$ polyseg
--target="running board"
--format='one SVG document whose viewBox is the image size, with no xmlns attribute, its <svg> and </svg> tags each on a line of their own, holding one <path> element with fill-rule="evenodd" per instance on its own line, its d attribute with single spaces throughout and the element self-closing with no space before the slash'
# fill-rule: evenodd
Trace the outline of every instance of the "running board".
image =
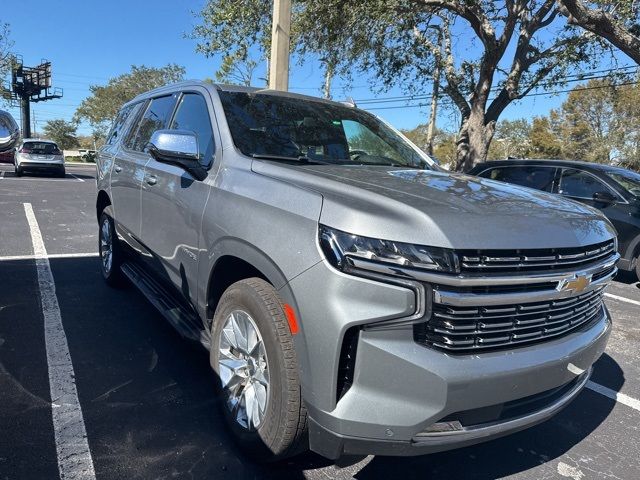
<svg viewBox="0 0 640 480">
<path fill-rule="evenodd" d="M 210 349 L 210 334 L 207 330 L 202 328 L 202 323 L 196 313 L 188 309 L 184 306 L 172 295 L 139 266 L 132 262 L 126 262 L 120 267 L 123 273 L 142 293 L 147 299 L 177 331 L 182 337 L 200 344 L 208 350 Z"/>
</svg>

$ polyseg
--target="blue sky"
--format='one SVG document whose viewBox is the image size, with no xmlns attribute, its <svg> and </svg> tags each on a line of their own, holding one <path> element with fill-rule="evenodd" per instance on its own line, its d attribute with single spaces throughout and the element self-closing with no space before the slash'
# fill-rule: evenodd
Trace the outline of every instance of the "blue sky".
<svg viewBox="0 0 640 480">
<path fill-rule="evenodd" d="M 58 118 L 70 120 L 76 108 L 89 93 L 89 84 L 104 84 L 111 77 L 127 72 L 133 64 L 159 67 L 172 62 L 186 67 L 187 78 L 200 79 L 213 76 L 219 63 L 218 58 L 206 58 L 195 51 L 195 41 L 185 38 L 197 21 L 191 13 L 200 9 L 205 0 L 188 1 L 162 0 L 148 1 L 98 0 L 68 0 L 64 1 L 22 0 L 0 11 L 0 22 L 10 23 L 15 52 L 23 55 L 25 66 L 37 65 L 43 57 L 53 63 L 53 86 L 64 88 L 64 98 L 32 105 L 39 131 L 47 120 Z M 307 62 L 304 66 L 293 65 L 290 80 L 291 90 L 318 96 L 324 78 L 317 62 Z M 541 96 L 527 98 L 508 107 L 502 118 L 531 117 L 544 114 L 561 104 L 564 95 L 551 97 Z M 427 120 L 428 108 L 404 107 L 400 104 L 393 104 L 401 108 L 372 110 L 399 128 L 411 128 Z M 334 98 L 341 99 L 350 96 L 356 100 L 381 96 L 403 95 L 399 88 L 382 94 L 371 91 L 367 77 L 355 81 L 350 91 L 344 91 L 339 81 L 334 82 Z M 456 129 L 451 116 L 445 112 L 438 121 L 441 128 Z M 81 126 L 79 133 L 89 133 L 88 126 Z M 620 58 L 621 65 L 631 63 L 625 58 Z M 12 114 L 18 119 L 18 109 L 11 109 Z"/>
</svg>

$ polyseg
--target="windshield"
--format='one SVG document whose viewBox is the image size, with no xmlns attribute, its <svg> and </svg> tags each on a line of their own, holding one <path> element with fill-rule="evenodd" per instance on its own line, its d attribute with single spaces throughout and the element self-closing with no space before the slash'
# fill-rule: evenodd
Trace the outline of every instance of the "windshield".
<svg viewBox="0 0 640 480">
<path fill-rule="evenodd" d="M 426 155 L 403 139 L 401 135 L 372 115 L 354 108 L 317 101 L 311 101 L 265 94 L 241 92 L 220 92 L 220 96 L 235 145 L 244 154 L 250 156 L 273 156 L 294 159 L 302 158 L 317 162 L 344 165 L 379 165 L 430 169 Z"/>
<path fill-rule="evenodd" d="M 636 198 L 640 198 L 640 174 L 630 171 L 617 171 L 615 172 L 607 172 L 607 175 L 617 182 L 630 193 Z"/>
</svg>

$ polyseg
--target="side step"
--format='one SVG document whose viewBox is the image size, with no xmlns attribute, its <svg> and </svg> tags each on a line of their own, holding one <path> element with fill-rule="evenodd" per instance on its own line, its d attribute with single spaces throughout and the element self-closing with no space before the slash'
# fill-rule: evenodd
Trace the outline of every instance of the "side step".
<svg viewBox="0 0 640 480">
<path fill-rule="evenodd" d="M 182 337 L 200 344 L 208 350 L 210 349 L 210 332 L 203 328 L 202 323 L 197 314 L 183 305 L 172 295 L 138 265 L 132 262 L 126 262 L 120 267 L 123 273 L 143 294 L 147 299 L 177 331 Z"/>
</svg>

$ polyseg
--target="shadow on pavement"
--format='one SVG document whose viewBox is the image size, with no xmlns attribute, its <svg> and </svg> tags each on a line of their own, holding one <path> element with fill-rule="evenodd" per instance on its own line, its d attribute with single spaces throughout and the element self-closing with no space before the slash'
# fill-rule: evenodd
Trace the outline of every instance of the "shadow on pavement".
<svg viewBox="0 0 640 480">
<path fill-rule="evenodd" d="M 201 348 L 182 340 L 135 288 L 111 289 L 102 282 L 96 258 L 51 259 L 63 320 L 73 361 L 91 449 L 98 478 L 283 478 L 292 479 L 305 478 L 305 470 L 331 467 L 317 476 L 342 477 L 354 475 L 359 479 L 416 478 L 494 478 L 522 472 L 561 456 L 584 439 L 605 420 L 615 405 L 613 401 L 587 390 L 565 410 L 548 422 L 523 432 L 487 443 L 458 450 L 421 457 L 403 458 L 374 457 L 341 470 L 329 461 L 310 453 L 276 465 L 264 466 L 251 463 L 233 446 L 214 398 L 214 375 L 209 366 L 208 355 Z M 623 372 L 612 358 L 605 355 L 597 365 L 605 374 L 608 388 L 619 388 L 624 382 Z"/>
<path fill-rule="evenodd" d="M 635 272 L 619 270 L 615 278 L 615 281 L 626 284 L 630 285 L 634 285 L 640 289 L 640 283 L 635 273 Z"/>
</svg>

